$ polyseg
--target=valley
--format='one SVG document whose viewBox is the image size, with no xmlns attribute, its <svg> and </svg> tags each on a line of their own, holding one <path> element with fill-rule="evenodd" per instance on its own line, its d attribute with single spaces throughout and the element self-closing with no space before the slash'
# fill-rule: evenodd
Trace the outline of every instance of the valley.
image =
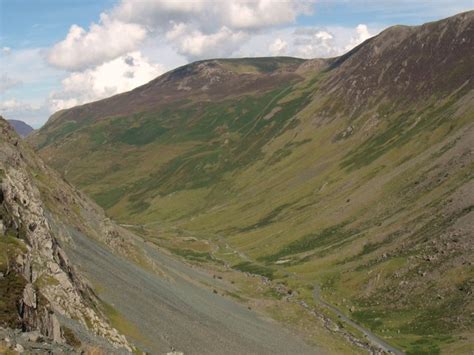
<svg viewBox="0 0 474 355">
<path fill-rule="evenodd" d="M 322 59 L 278 57 L 215 59 L 198 61 L 182 66 L 130 91 L 54 113 L 43 127 L 20 141 L 2 121 L 2 174 L 7 198 L 0 215 L 8 224 L 5 235 L 26 241 L 10 243 L 1 266 L 10 272 L 10 262 L 26 251 L 35 261 L 33 274 L 17 264 L 14 298 L 22 302 L 23 283 L 34 285 L 37 293 L 45 296 L 49 308 L 61 310 L 59 338 L 64 340 L 65 328 L 77 333 L 80 343 L 99 347 L 105 337 L 117 352 L 207 354 L 321 354 L 325 353 L 468 354 L 474 352 L 474 10 L 419 26 L 392 26 L 338 57 Z M 36 196 L 31 205 L 18 197 L 15 176 Z M 63 306 L 69 292 L 75 297 L 80 313 Z M 38 246 L 33 243 L 38 232 L 49 242 Z M 30 216 L 42 229 L 31 227 Z"/>
</svg>

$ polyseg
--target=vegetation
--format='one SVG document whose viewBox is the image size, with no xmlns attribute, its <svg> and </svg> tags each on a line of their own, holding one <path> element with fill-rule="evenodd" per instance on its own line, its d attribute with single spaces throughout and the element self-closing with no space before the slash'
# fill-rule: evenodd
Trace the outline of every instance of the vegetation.
<svg viewBox="0 0 474 355">
<path fill-rule="evenodd" d="M 470 312 L 474 304 L 467 296 L 472 286 L 473 270 L 464 263 L 472 248 L 465 223 L 472 215 L 472 203 L 466 200 L 474 167 L 470 153 L 473 124 L 472 84 L 453 72 L 465 67 L 464 50 L 453 51 L 448 59 L 432 49 L 428 55 L 416 45 L 423 41 L 448 48 L 458 42 L 425 31 L 406 41 L 404 47 L 376 45 L 384 39 L 376 38 L 354 53 L 320 69 L 296 68 L 300 61 L 286 58 L 212 61 L 212 69 L 226 70 L 227 80 L 213 92 L 205 76 L 193 71 L 193 86 L 186 95 L 174 90 L 178 84 L 172 75 L 162 86 L 172 96 L 165 101 L 145 103 L 123 115 L 104 115 L 95 121 L 80 112 L 74 113 L 79 125 L 72 132 L 68 120 L 58 118 L 39 132 L 36 144 L 41 154 L 106 208 L 111 216 L 125 223 L 161 223 L 187 231 L 209 241 L 215 248 L 204 251 L 182 243 L 172 251 L 190 260 L 210 262 L 218 257 L 233 268 L 279 281 L 288 280 L 301 290 L 319 283 L 323 298 L 357 321 L 408 353 L 455 352 L 470 342 L 459 335 L 474 327 Z M 402 64 L 411 52 L 420 53 L 417 64 Z M 100 116 L 108 102 L 91 105 L 91 112 Z M 384 67 L 389 59 L 393 68 L 405 68 L 400 74 Z M 378 56 L 374 65 L 363 65 L 371 55 Z M 126 95 L 132 103 L 139 90 Z M 195 65 L 174 74 L 184 76 Z M 410 35 L 402 32 L 393 38 Z M 65 139 L 70 133 L 75 140 Z"/>
<path fill-rule="evenodd" d="M 253 274 L 260 275 L 266 277 L 270 279 L 274 279 L 273 278 L 274 271 L 270 268 L 249 262 L 243 262 L 233 266 L 234 269 L 239 270 L 243 272 L 247 272 Z"/>
<path fill-rule="evenodd" d="M 17 255 L 21 253 L 24 249 L 22 242 L 15 237 L 10 235 L 0 236 L 0 315 L 0 326 L 15 328 L 19 328 L 21 324 L 18 312 L 19 302 L 23 295 L 23 291 L 27 281 L 13 270 L 14 263 Z"/>
<path fill-rule="evenodd" d="M 70 328 L 63 326 L 62 329 L 62 334 L 67 344 L 68 344 L 74 347 L 74 348 L 78 348 L 81 346 L 81 342 L 80 340 Z"/>
</svg>

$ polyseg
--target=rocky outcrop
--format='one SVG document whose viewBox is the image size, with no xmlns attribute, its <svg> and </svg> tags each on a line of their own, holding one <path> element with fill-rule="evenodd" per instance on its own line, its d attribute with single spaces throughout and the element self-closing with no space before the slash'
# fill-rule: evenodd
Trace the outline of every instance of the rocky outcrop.
<svg viewBox="0 0 474 355">
<path fill-rule="evenodd" d="M 7 250 L 6 260 L 7 270 L 0 270 L 6 273 L 15 273 L 26 281 L 22 292 L 19 292 L 20 298 L 16 300 L 18 316 L 23 331 L 38 331 L 44 336 L 58 343 L 66 343 L 66 338 L 58 316 L 74 319 L 95 334 L 105 338 L 116 348 L 132 349 L 125 337 L 110 325 L 96 306 L 97 300 L 85 281 L 71 264 L 61 244 L 64 239 L 54 231 L 50 224 L 55 222 L 49 216 L 41 194 L 35 183 L 34 174 L 27 160 L 35 158 L 29 150 L 20 144 L 17 137 L 3 119 L 0 120 L 0 238 L 14 242 L 19 248 Z"/>
<path fill-rule="evenodd" d="M 81 353 L 68 344 L 61 344 L 41 335 L 41 333 L 37 331 L 27 332 L 23 332 L 20 330 L 6 329 L 0 327 L 0 353 L 10 351 L 14 351 L 14 353 L 39 354 L 77 354 Z"/>
</svg>

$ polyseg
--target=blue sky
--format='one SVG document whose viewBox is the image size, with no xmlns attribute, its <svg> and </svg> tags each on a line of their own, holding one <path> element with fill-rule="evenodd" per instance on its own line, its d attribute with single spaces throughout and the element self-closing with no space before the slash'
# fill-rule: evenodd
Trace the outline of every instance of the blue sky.
<svg viewBox="0 0 474 355">
<path fill-rule="evenodd" d="M 40 126 L 57 110 L 96 100 L 134 88 L 175 67 L 195 60 L 216 57 L 287 55 L 309 58 L 340 55 L 369 37 L 394 24 L 416 25 L 439 19 L 474 8 L 474 0 L 423 0 L 419 1 L 399 0 L 319 0 L 313 1 L 291 0 L 252 0 L 216 1 L 192 0 L 183 1 L 161 0 L 0 0 L 0 113 L 7 118 L 22 119 L 36 127 Z"/>
<path fill-rule="evenodd" d="M 18 49 L 32 47 L 46 47 L 64 38 L 64 36 L 68 31 L 71 24 L 77 24 L 86 28 L 92 22 L 98 20 L 98 15 L 113 5 L 114 1 L 71 0 L 0 0 L 1 22 L 1 40 L 0 45 Z"/>
</svg>

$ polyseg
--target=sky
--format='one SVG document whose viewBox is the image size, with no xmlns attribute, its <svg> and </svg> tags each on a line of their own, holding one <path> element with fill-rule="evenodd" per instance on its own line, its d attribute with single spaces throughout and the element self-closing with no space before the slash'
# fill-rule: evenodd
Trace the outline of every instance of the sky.
<svg viewBox="0 0 474 355">
<path fill-rule="evenodd" d="M 474 0 L 185 0 L 0 0 L 0 115 L 10 119 L 20 119 L 38 129 L 56 111 L 111 96 L 140 86 L 169 70 L 196 60 L 215 58 L 253 56 L 294 56 L 304 58 L 329 57 L 338 56 L 390 26 L 398 24 L 415 25 L 444 18 L 465 11 L 474 9 Z"/>
</svg>

